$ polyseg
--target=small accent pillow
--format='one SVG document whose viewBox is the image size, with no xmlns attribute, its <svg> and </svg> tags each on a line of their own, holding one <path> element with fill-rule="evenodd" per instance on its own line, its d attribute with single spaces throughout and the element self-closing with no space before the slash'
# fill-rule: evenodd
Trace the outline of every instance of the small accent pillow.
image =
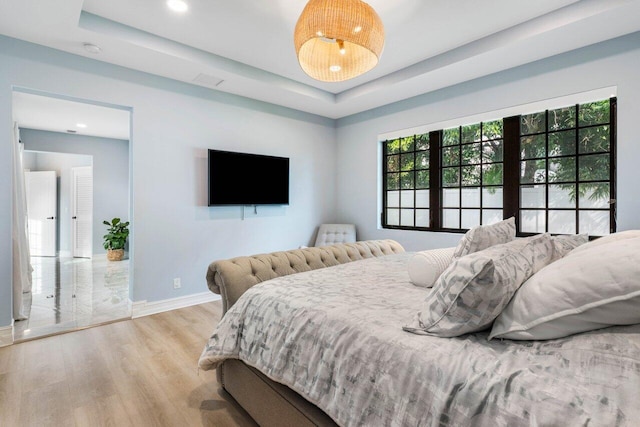
<svg viewBox="0 0 640 427">
<path fill-rule="evenodd" d="M 418 312 L 412 321 L 402 329 L 413 333 L 446 337 L 452 337 L 487 329 L 504 308 L 518 288 L 525 280 L 551 262 L 554 250 L 550 234 L 546 233 L 491 247 L 455 260 L 439 278 L 424 303 L 424 310 Z"/>
<path fill-rule="evenodd" d="M 586 244 L 572 251 L 561 259 L 549 265 L 525 282 L 495 321 L 489 338 L 505 338 L 517 340 L 541 340 L 559 338 L 578 333 L 615 325 L 640 324 L 640 237 L 623 239 L 617 237 L 596 245 Z"/>
<path fill-rule="evenodd" d="M 411 257 L 408 264 L 408 272 L 412 283 L 417 286 L 422 287 L 432 287 L 438 278 L 452 262 L 454 248 L 448 248 L 427 250 L 418 252 Z"/>
<path fill-rule="evenodd" d="M 490 247 L 498 244 L 502 244 L 510 242 L 514 240 L 516 234 L 515 217 L 512 217 L 494 224 L 477 226 L 472 228 L 466 232 L 456 247 L 453 256 L 455 259 Z"/>
<path fill-rule="evenodd" d="M 574 249 L 588 242 L 588 234 L 579 234 L 577 235 L 562 235 L 552 236 L 553 243 L 555 252 L 553 260 L 557 260 L 565 256 Z"/>
</svg>

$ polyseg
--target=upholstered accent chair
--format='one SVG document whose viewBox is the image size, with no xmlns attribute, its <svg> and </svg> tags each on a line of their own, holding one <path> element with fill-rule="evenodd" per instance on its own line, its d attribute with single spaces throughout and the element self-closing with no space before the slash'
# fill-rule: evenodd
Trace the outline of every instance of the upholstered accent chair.
<svg viewBox="0 0 640 427">
<path fill-rule="evenodd" d="M 321 224 L 318 229 L 316 240 L 314 246 L 324 246 L 342 243 L 351 243 L 356 242 L 356 231 L 355 224 Z"/>
</svg>

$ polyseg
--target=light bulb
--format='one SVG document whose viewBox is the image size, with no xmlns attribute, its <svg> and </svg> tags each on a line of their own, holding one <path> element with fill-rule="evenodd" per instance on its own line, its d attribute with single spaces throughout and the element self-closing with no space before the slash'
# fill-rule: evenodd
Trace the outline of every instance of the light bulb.
<svg viewBox="0 0 640 427">
<path fill-rule="evenodd" d="M 179 12 L 184 12 L 188 10 L 188 5 L 185 1 L 181 0 L 167 0 L 167 2 L 166 3 L 168 7 L 174 11 Z"/>
</svg>

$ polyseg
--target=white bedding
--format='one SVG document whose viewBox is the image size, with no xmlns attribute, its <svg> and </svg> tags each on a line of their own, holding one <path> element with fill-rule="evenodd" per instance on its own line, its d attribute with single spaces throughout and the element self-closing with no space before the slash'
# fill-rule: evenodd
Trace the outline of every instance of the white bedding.
<svg viewBox="0 0 640 427">
<path fill-rule="evenodd" d="M 411 285 L 407 271 L 407 262 L 413 254 L 409 252 L 358 261 L 264 281 L 246 292 L 221 320 L 202 353 L 199 364 L 202 369 L 212 369 L 228 358 L 239 359 L 261 371 L 274 380 L 288 386 L 319 407 L 342 426 L 457 426 L 470 424 L 480 426 L 639 426 L 640 419 L 640 325 L 609 328 L 550 341 L 487 341 L 487 331 L 451 339 L 419 335 L 403 331 L 402 327 L 415 315 L 429 290 Z"/>
</svg>

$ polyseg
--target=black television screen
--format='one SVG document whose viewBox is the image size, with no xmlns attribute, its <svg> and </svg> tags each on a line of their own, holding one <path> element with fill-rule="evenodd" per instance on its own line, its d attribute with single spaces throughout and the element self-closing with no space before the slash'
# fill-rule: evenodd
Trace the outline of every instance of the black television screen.
<svg viewBox="0 0 640 427">
<path fill-rule="evenodd" d="M 289 158 L 208 149 L 208 206 L 231 205 L 261 205 L 268 204 L 289 205 Z"/>
</svg>

